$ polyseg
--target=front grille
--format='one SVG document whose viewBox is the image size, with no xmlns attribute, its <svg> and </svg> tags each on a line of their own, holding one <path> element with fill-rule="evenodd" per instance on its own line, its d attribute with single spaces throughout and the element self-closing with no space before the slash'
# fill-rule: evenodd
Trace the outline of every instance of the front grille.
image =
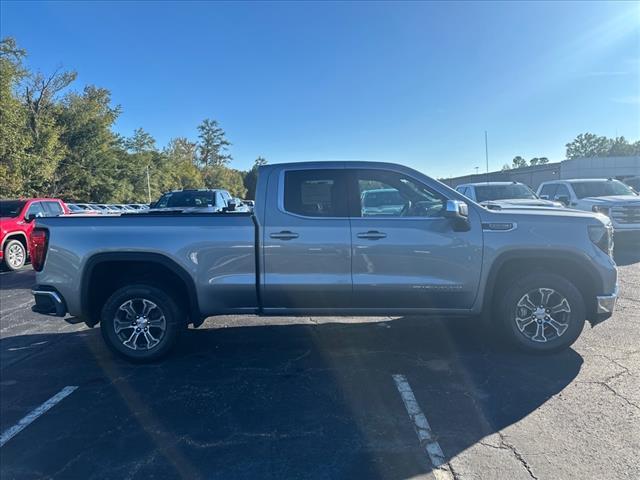
<svg viewBox="0 0 640 480">
<path fill-rule="evenodd" d="M 640 224 L 640 205 L 636 206 L 618 206 L 612 207 L 611 212 L 611 218 L 616 222 L 620 224 Z"/>
</svg>

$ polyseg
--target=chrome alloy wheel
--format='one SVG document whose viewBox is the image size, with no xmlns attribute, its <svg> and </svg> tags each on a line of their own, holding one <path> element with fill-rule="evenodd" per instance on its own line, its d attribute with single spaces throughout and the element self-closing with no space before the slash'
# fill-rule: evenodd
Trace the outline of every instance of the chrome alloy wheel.
<svg viewBox="0 0 640 480">
<path fill-rule="evenodd" d="M 139 298 L 129 300 L 121 304 L 116 313 L 114 320 L 114 327 L 116 335 L 123 345 L 133 350 L 150 350 L 159 344 L 164 336 L 166 329 L 166 321 L 165 316 L 161 309 L 153 302 L 147 299 Z"/>
<path fill-rule="evenodd" d="M 567 299 L 556 290 L 549 288 L 540 288 L 530 291 L 521 297 L 517 304 L 515 322 L 518 329 L 526 338 L 534 342 L 544 343 L 562 336 L 569 327 L 571 308 Z"/>
<path fill-rule="evenodd" d="M 9 265 L 13 268 L 18 268 L 22 266 L 25 262 L 25 258 L 26 254 L 24 247 L 19 242 L 13 242 L 6 251 L 6 260 Z"/>
</svg>

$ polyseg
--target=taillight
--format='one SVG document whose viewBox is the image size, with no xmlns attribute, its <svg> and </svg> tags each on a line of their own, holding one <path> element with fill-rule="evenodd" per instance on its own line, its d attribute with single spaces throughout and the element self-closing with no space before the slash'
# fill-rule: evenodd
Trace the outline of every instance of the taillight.
<svg viewBox="0 0 640 480">
<path fill-rule="evenodd" d="M 31 246 L 31 263 L 34 270 L 39 272 L 43 269 L 47 251 L 48 243 L 48 230 L 40 228 L 36 228 L 32 231 L 30 240 Z"/>
</svg>

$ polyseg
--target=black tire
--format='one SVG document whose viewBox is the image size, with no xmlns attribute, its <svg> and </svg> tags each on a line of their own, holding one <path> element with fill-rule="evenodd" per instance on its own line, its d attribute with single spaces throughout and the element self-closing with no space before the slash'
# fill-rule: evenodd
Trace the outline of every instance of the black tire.
<svg viewBox="0 0 640 480">
<path fill-rule="evenodd" d="M 583 296 L 573 283 L 560 275 L 541 272 L 532 272 L 512 282 L 497 304 L 498 326 L 504 339 L 511 345 L 525 352 L 542 354 L 558 352 L 567 348 L 574 343 L 582 331 L 585 323 L 586 313 Z M 545 297 L 543 291 L 554 290 L 553 294 L 548 294 L 545 306 L 557 303 L 564 310 L 555 313 L 551 311 L 545 313 L 548 309 L 540 309 Z M 518 305 L 526 303 L 523 298 L 528 294 L 531 302 L 536 304 L 536 310 L 531 310 L 531 316 L 526 316 L 530 309 Z M 555 320 L 553 326 L 546 319 Z M 562 298 L 566 300 L 566 304 L 559 302 Z M 563 327 L 557 329 L 559 323 Z M 566 311 L 568 305 L 570 312 Z"/>
<path fill-rule="evenodd" d="M 3 254 L 4 262 L 8 270 L 17 271 L 25 265 L 27 257 L 27 251 L 23 243 L 18 240 L 12 239 L 5 243 Z"/>
<path fill-rule="evenodd" d="M 186 315 L 182 313 L 176 301 L 165 291 L 158 287 L 146 284 L 137 284 L 123 287 L 115 291 L 104 304 L 101 314 L 101 329 L 102 335 L 108 347 L 117 354 L 133 362 L 149 362 L 157 360 L 166 355 L 175 344 L 187 324 Z M 144 330 L 141 325 L 137 332 L 133 324 L 137 320 L 125 309 L 120 308 L 127 303 L 136 311 L 145 307 L 144 300 L 155 305 L 157 309 L 151 309 L 149 315 L 150 320 L 148 330 Z M 151 324 L 158 321 L 159 315 L 164 317 L 164 332 Z M 123 337 L 133 336 L 134 332 L 138 334 L 133 342 L 129 342 L 129 347 Z M 147 338 L 147 334 L 159 342 L 151 346 Z M 129 316 L 133 319 L 130 326 L 121 329 L 123 324 L 128 324 Z M 121 330 L 116 333 L 116 322 Z"/>
</svg>

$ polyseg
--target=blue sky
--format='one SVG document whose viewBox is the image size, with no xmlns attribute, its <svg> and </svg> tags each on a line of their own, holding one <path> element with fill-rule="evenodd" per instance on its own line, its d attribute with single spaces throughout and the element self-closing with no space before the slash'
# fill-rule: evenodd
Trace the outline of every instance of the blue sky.
<svg viewBox="0 0 640 480">
<path fill-rule="evenodd" d="M 517 155 L 549 157 L 553 161 L 563 159 L 566 143 L 582 131 L 640 140 L 640 4 L 631 2 L 505 3 L 358 3 L 69 2 L 1 2 L 1 36 L 13 36 L 29 52 L 28 65 L 46 73 L 60 65 L 80 73 L 74 89 L 90 83 L 110 89 L 115 103 L 123 108 L 115 129 L 126 136 L 139 126 L 150 132 L 162 147 L 173 136 L 197 137 L 196 126 L 205 117 L 217 119 L 229 135 L 235 168 L 248 168 L 259 154 L 274 162 L 313 160 L 359 159 L 402 162 L 435 177 L 472 173 L 477 165 L 484 170 L 484 130 L 489 134 L 490 169 L 497 169 Z"/>
</svg>

